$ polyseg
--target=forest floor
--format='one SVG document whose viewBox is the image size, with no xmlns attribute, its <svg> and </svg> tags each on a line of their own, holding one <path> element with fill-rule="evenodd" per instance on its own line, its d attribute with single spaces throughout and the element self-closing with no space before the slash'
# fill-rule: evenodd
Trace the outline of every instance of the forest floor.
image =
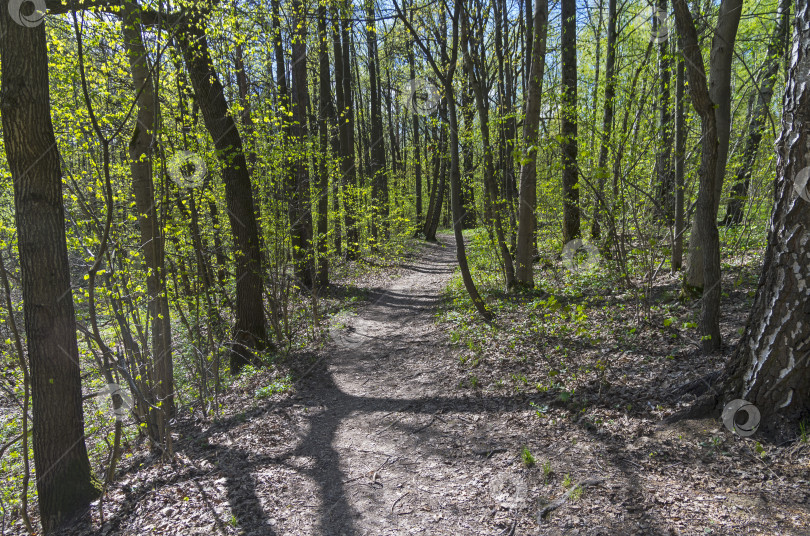
<svg viewBox="0 0 810 536">
<path fill-rule="evenodd" d="M 438 244 L 423 244 L 402 264 L 365 283 L 367 303 L 332 320 L 330 342 L 302 358 L 292 390 L 257 400 L 253 393 L 270 379 L 259 374 L 228 395 L 226 416 L 215 421 L 186 419 L 177 424 L 176 460 L 164 465 L 143 451 L 126 460 L 102 503 L 70 530 L 71 534 L 126 535 L 454 535 L 580 535 L 810 534 L 810 450 L 807 443 L 764 445 L 732 435 L 717 420 L 691 421 L 663 426 L 659 417 L 679 407 L 662 393 L 673 388 L 658 379 L 650 366 L 621 354 L 614 366 L 619 378 L 606 387 L 583 385 L 573 402 L 550 391 L 472 389 L 459 379 L 468 374 L 458 359 L 463 352 L 451 342 L 447 324 L 436 321 L 443 294 L 456 266 L 452 236 L 442 235 Z M 696 353 L 677 361 L 677 367 L 699 369 L 708 363 Z"/>
</svg>

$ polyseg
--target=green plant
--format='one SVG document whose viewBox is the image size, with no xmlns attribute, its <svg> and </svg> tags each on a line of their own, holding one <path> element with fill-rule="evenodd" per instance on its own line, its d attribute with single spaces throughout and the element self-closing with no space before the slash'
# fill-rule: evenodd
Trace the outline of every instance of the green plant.
<svg viewBox="0 0 810 536">
<path fill-rule="evenodd" d="M 572 485 L 572 481 L 569 473 L 567 473 L 564 478 L 563 483 L 563 487 L 568 488 Z"/>
<path fill-rule="evenodd" d="M 804 443 L 808 442 L 807 422 L 806 420 L 802 420 L 799 424 L 800 434 L 800 441 Z"/>
<path fill-rule="evenodd" d="M 546 481 L 553 471 L 552 472 L 552 467 L 550 461 L 549 462 L 548 460 L 543 463 L 542 467 L 544 478 L 544 482 Z"/>
<path fill-rule="evenodd" d="M 290 390 L 292 386 L 291 380 L 288 375 L 287 377 L 275 381 L 269 385 L 257 389 L 254 395 L 256 399 L 260 400 L 268 397 L 274 394 L 286 392 Z"/>
<path fill-rule="evenodd" d="M 528 448 L 528 447 L 524 446 L 521 453 L 521 458 L 524 465 L 528 468 L 535 466 L 536 460 Z"/>
</svg>

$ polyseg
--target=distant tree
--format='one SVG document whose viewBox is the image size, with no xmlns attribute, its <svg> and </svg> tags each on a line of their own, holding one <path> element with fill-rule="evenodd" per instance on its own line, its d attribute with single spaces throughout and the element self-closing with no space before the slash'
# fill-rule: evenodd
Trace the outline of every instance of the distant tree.
<svg viewBox="0 0 810 536">
<path fill-rule="evenodd" d="M 562 140 L 562 179 L 563 201 L 563 240 L 567 242 L 580 236 L 580 218 L 578 176 L 579 171 L 578 167 L 577 114 L 577 67 L 576 0 L 561 0 L 561 16 L 562 20 L 561 39 L 562 77 L 563 94 L 561 114 L 562 118 L 561 134 Z"/>
</svg>

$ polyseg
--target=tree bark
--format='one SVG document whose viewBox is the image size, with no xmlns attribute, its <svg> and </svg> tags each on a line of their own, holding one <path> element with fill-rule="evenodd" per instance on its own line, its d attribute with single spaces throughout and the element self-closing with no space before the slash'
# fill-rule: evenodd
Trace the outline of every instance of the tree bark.
<svg viewBox="0 0 810 536">
<path fill-rule="evenodd" d="M 760 431 L 779 440 L 794 439 L 799 422 L 810 413 L 810 367 L 807 360 L 810 331 L 807 282 L 810 278 L 808 247 L 810 240 L 810 212 L 808 208 L 807 180 L 810 167 L 810 16 L 809 0 L 796 0 L 795 30 L 783 107 L 781 135 L 777 143 L 777 172 L 775 182 L 775 204 L 769 228 L 767 249 L 757 291 L 747 324 L 737 349 L 729 364 L 721 402 L 742 398 L 754 404 L 761 412 Z"/>
<path fill-rule="evenodd" d="M 318 262 L 317 283 L 320 288 L 325 288 L 329 283 L 328 241 L 329 173 L 328 165 L 329 155 L 329 144 L 328 121 L 335 115 L 332 101 L 329 57 L 327 41 L 326 4 L 318 4 L 319 69 L 319 107 L 318 122 L 320 153 L 318 157 L 318 172 L 319 176 L 318 191 L 318 217 L 317 224 Z"/>
<path fill-rule="evenodd" d="M 609 174 L 607 166 L 613 127 L 615 108 L 616 77 L 617 27 L 618 12 L 616 0 L 608 0 L 607 51 L 606 50 L 605 82 L 602 127 L 596 182 L 597 186 L 597 207 L 594 213 L 591 232 L 591 237 L 598 240 L 601 236 L 601 228 L 600 221 L 607 216 L 609 209 L 607 204 L 606 183 Z"/>
<path fill-rule="evenodd" d="M 291 229 L 291 239 L 296 265 L 296 276 L 304 287 L 312 287 L 314 280 L 314 264 L 311 252 L 313 233 L 311 194 L 307 149 L 308 132 L 307 121 L 307 108 L 309 101 L 309 95 L 306 54 L 307 23 L 305 9 L 300 0 L 293 0 L 293 13 L 294 31 L 291 40 L 292 82 L 291 86 L 292 96 L 291 110 L 292 114 L 291 137 L 295 149 L 294 164 L 294 179 L 289 186 L 289 214 Z"/>
<path fill-rule="evenodd" d="M 713 99 L 707 84 L 705 68 L 694 22 L 685 0 L 674 0 L 676 19 L 683 46 L 683 51 L 690 91 L 695 109 L 702 119 L 702 146 L 697 209 L 693 234 L 699 229 L 701 237 L 700 248 L 703 273 L 702 280 L 705 284 L 702 291 L 700 328 L 703 353 L 711 353 L 721 347 L 719 323 L 721 284 L 719 238 L 716 217 L 719 193 L 716 187 L 719 180 L 717 174 L 724 166 L 720 167 L 721 154 L 718 115 L 725 106 Z M 731 60 L 734 38 L 740 18 L 742 0 L 722 0 L 710 62 L 712 78 L 720 83 L 724 78 L 724 70 Z M 728 95 L 725 91 L 715 89 L 714 94 L 719 96 Z"/>
<path fill-rule="evenodd" d="M 563 160 L 562 180 L 563 194 L 563 239 L 566 243 L 580 236 L 580 219 L 578 177 L 577 106 L 577 75 L 576 0 L 561 0 L 561 16 L 562 20 L 561 43 L 563 96 L 562 101 L 562 124 L 561 128 Z"/>
<path fill-rule="evenodd" d="M 354 144 L 354 133 L 353 114 L 351 98 L 350 76 L 348 72 L 348 53 L 341 41 L 341 26 L 350 24 L 347 22 L 341 23 L 340 8 L 333 8 L 332 13 L 333 17 L 332 24 L 335 71 L 335 87 L 337 106 L 338 131 L 340 151 L 340 169 L 341 173 L 340 184 L 343 193 L 344 211 L 344 226 L 346 234 L 346 254 L 349 259 L 355 258 L 358 245 L 353 192 L 355 183 Z"/>
<path fill-rule="evenodd" d="M 731 67 L 734 54 L 734 46 L 742 8 L 742 0 L 723 0 L 720 5 L 717 25 L 715 29 L 709 61 L 709 97 L 714 109 L 717 141 L 715 169 L 710 172 L 713 183 L 712 202 L 713 218 L 715 227 L 725 173 L 729 146 L 731 122 Z M 704 243 L 711 242 L 713 231 L 706 227 L 707 218 L 701 226 L 696 212 L 689 244 L 689 259 L 684 290 L 691 291 L 705 287 L 703 260 L 705 256 L 701 254 Z M 700 69 L 705 70 L 704 64 L 700 63 Z M 687 67 L 687 76 L 691 70 Z M 685 42 L 684 47 L 691 46 Z"/>
<path fill-rule="evenodd" d="M 466 69 L 474 96 L 478 113 L 482 139 L 484 166 L 484 180 L 486 195 L 487 213 L 491 215 L 504 270 L 505 282 L 508 289 L 513 285 L 515 275 L 513 261 L 507 245 L 498 183 L 495 178 L 494 160 L 491 145 L 488 100 L 487 96 L 489 88 L 484 88 L 482 78 L 478 73 L 485 73 L 481 66 L 486 65 L 483 46 L 481 46 L 481 54 L 476 53 L 476 44 L 482 44 L 482 39 L 474 42 L 472 47 L 470 42 L 473 38 L 468 28 L 468 17 L 462 15 L 461 20 L 462 40 L 462 49 L 464 56 L 463 64 Z"/>
<path fill-rule="evenodd" d="M 100 492 L 92 476 L 85 443 L 80 368 L 66 239 L 60 160 L 50 115 L 48 64 L 45 24 L 27 28 L 12 21 L 8 9 L 0 9 L 0 58 L 2 70 L 2 97 L 0 103 L 5 151 L 12 177 L 20 263 L 25 330 L 28 348 L 33 406 L 33 444 L 39 507 L 44 534 L 51 534 L 62 524 L 87 507 Z"/>
<path fill-rule="evenodd" d="M 659 26 L 657 34 L 659 58 L 658 100 L 659 116 L 659 130 L 661 142 L 657 147 L 656 166 L 658 189 L 658 197 L 663 208 L 662 220 L 668 227 L 674 223 L 674 192 L 675 194 L 672 156 L 673 144 L 673 137 L 671 103 L 671 65 L 670 42 L 667 28 L 662 28 L 664 21 L 660 19 L 667 14 L 668 0 L 658 0 L 656 22 Z"/>
<path fill-rule="evenodd" d="M 535 52 L 528 85 L 528 94 L 524 119 L 524 130 L 523 134 L 525 150 L 522 161 L 520 185 L 518 230 L 516 254 L 516 282 L 529 288 L 534 288 L 532 257 L 534 248 L 536 198 L 536 169 L 538 134 L 545 62 L 548 9 L 546 0 L 538 0 L 534 16 L 535 26 L 534 42 L 532 48 Z"/>
<path fill-rule="evenodd" d="M 137 111 L 135 125 L 129 144 L 130 167 L 140 230 L 140 239 L 145 265 L 149 317 L 151 321 L 152 343 L 152 357 L 149 368 L 153 370 L 148 382 L 149 392 L 143 394 L 148 397 L 149 408 L 144 408 L 147 419 L 147 432 L 151 440 L 167 448 L 170 442 L 168 422 L 174 415 L 174 394 L 171 325 L 171 318 L 167 294 L 164 239 L 158 219 L 152 161 L 156 137 L 157 100 L 154 90 L 154 81 L 149 71 L 147 52 L 142 39 L 139 13 L 135 4 L 127 2 L 124 7 L 123 34 L 137 99 Z"/>
<path fill-rule="evenodd" d="M 217 155 L 223 169 L 223 180 L 225 184 L 226 202 L 234 243 L 236 290 L 236 321 L 233 334 L 233 346 L 230 353 L 231 373 L 237 373 L 246 365 L 257 361 L 251 350 L 262 350 L 267 343 L 265 319 L 262 300 L 263 292 L 262 263 L 259 232 L 255 212 L 250 176 L 240 135 L 228 108 L 223 88 L 213 67 L 214 63 L 209 51 L 204 26 L 204 18 L 196 12 L 190 12 L 189 17 L 183 20 L 177 35 L 197 101 L 207 129 L 212 136 Z"/>
<path fill-rule="evenodd" d="M 685 67 L 683 58 L 680 54 L 677 61 L 676 82 L 676 109 L 675 132 L 675 166 L 674 170 L 675 184 L 675 202 L 673 239 L 671 259 L 671 268 L 673 272 L 681 270 L 682 266 L 683 246 L 685 226 L 684 189 L 684 170 L 687 132 L 686 127 L 685 80 Z"/>
<path fill-rule="evenodd" d="M 383 237 L 382 235 L 387 227 L 387 219 L 389 215 L 388 194 L 388 187 L 386 171 L 386 160 L 382 114 L 381 96 L 379 90 L 378 56 L 374 4 L 373 0 L 365 0 L 367 17 L 366 26 L 370 97 L 370 172 L 372 179 L 372 207 L 371 228 L 376 246 Z"/>
</svg>

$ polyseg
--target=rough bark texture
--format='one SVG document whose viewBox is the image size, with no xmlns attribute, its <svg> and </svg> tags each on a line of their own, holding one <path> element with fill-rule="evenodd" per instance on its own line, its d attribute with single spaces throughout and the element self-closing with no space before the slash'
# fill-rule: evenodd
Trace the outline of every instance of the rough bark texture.
<svg viewBox="0 0 810 536">
<path fill-rule="evenodd" d="M 580 220 L 577 155 L 578 151 L 577 132 L 577 72 L 576 29 L 576 0 L 561 0 L 561 16 L 562 20 L 561 43 L 563 96 L 562 101 L 562 160 L 563 212 L 563 239 L 566 243 L 580 236 Z"/>
<path fill-rule="evenodd" d="M 787 440 L 796 436 L 799 420 L 810 412 L 810 363 L 807 358 L 810 353 L 810 326 L 808 322 L 810 285 L 810 206 L 806 181 L 810 167 L 810 7 L 807 0 L 798 0 L 796 4 L 795 30 L 783 108 L 781 136 L 777 144 L 778 150 L 777 176 L 775 182 L 775 205 L 771 221 L 766 252 L 757 292 L 748 322 L 737 350 L 729 365 L 723 403 L 741 397 L 756 405 L 761 413 L 761 431 Z"/>
<path fill-rule="evenodd" d="M 520 180 L 518 230 L 516 254 L 516 281 L 521 284 L 530 288 L 534 287 L 532 258 L 534 247 L 536 196 L 536 168 L 538 132 L 544 73 L 548 10 L 546 0 L 538 0 L 534 17 L 535 27 L 533 48 L 535 52 L 528 85 L 528 94 L 524 122 L 524 144 L 526 151 L 523 157 Z"/>
<path fill-rule="evenodd" d="M 256 360 L 250 350 L 263 348 L 266 344 L 266 329 L 263 305 L 262 263 L 259 236 L 249 173 L 241 138 L 236 125 L 228 110 L 223 88 L 214 69 L 204 29 L 204 18 L 194 15 L 182 22 L 178 36 L 193 89 L 207 129 L 212 136 L 218 159 L 222 167 L 226 194 L 226 204 L 234 242 L 236 290 L 236 318 L 230 362 L 232 373 L 238 373 L 243 366 Z"/>
<path fill-rule="evenodd" d="M 15 219 L 17 230 L 25 329 L 30 367 L 33 421 L 33 443 L 38 499 L 44 532 L 48 534 L 86 507 L 100 493 L 92 478 L 84 437 L 81 382 L 75 318 L 66 241 L 60 160 L 50 116 L 49 80 L 45 24 L 27 28 L 13 22 L 4 6 L 0 11 L 0 58 L 2 62 L 2 98 L 0 102 L 4 143 L 14 189 Z"/>
</svg>

